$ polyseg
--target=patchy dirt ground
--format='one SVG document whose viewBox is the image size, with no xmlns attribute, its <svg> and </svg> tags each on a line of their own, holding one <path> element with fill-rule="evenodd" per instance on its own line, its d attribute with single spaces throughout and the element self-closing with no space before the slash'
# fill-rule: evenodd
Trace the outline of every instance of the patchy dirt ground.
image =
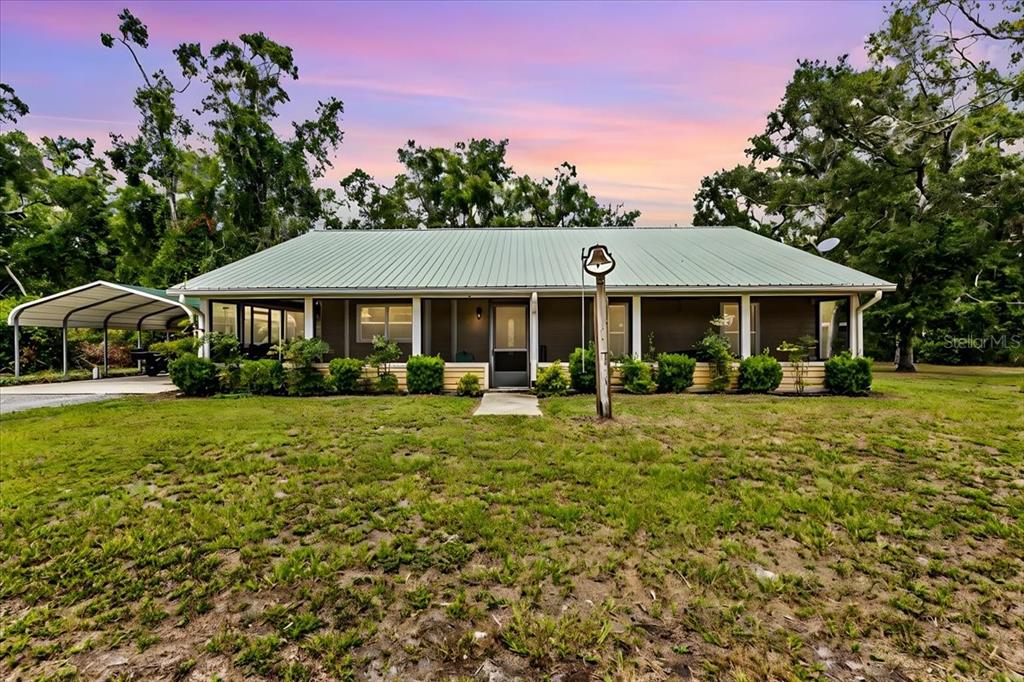
<svg viewBox="0 0 1024 682">
<path fill-rule="evenodd" d="M 0 544 L 0 673 L 7 679 L 564 680 L 617 679 L 1017 679 L 1024 674 L 1024 401 L 1013 375 L 934 374 L 911 378 L 881 377 L 878 396 L 863 399 L 726 396 L 618 397 L 616 422 L 596 423 L 587 397 L 545 400 L 545 418 L 469 418 L 473 401 L 455 398 L 163 400 L 127 400 L 4 418 L 0 463 L 3 531 Z"/>
</svg>

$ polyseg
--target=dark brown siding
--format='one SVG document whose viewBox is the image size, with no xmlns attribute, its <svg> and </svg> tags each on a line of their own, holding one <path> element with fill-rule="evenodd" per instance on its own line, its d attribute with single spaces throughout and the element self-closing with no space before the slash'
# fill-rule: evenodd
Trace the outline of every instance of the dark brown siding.
<svg viewBox="0 0 1024 682">
<path fill-rule="evenodd" d="M 328 358 L 345 356 L 345 299 L 319 299 L 320 313 L 321 336 L 330 346 L 332 351 Z M 392 303 L 409 303 L 410 299 L 349 299 L 349 357 L 364 358 L 370 354 L 373 346 L 369 343 L 357 343 L 357 304 Z M 403 342 L 399 344 L 403 354 L 403 361 L 411 351 L 411 344 Z"/>
<path fill-rule="evenodd" d="M 690 352 L 711 327 L 710 321 L 720 315 L 720 303 L 725 302 L 738 302 L 739 298 L 643 297 L 641 305 L 641 332 L 644 352 L 646 353 L 653 333 L 653 344 L 656 352 Z"/>
<path fill-rule="evenodd" d="M 451 332 L 451 321 L 452 299 L 424 299 L 423 304 L 424 325 L 427 326 L 428 312 L 429 308 L 429 336 L 424 329 L 425 338 L 424 343 L 424 353 L 431 355 L 439 355 L 447 362 L 455 361 L 452 355 Z"/>
<path fill-rule="evenodd" d="M 759 304 L 760 311 L 759 348 L 752 348 L 754 354 L 766 348 L 776 358 L 782 360 L 788 359 L 788 353 L 776 351 L 777 347 L 785 341 L 794 342 L 805 335 L 817 338 L 817 299 L 810 297 L 752 297 L 751 301 Z M 815 350 L 811 355 L 817 355 Z"/>
<path fill-rule="evenodd" d="M 489 335 L 490 303 L 489 299 L 471 298 L 457 300 L 457 345 L 458 351 L 472 354 L 472 361 L 479 362 L 489 362 Z M 476 310 L 479 306 L 481 313 L 481 319 L 476 319 Z"/>
</svg>

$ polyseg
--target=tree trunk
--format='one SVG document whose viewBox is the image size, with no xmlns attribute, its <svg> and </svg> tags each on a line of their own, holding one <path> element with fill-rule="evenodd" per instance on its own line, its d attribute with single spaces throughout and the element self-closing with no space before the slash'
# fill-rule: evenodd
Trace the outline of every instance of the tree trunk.
<svg viewBox="0 0 1024 682">
<path fill-rule="evenodd" d="M 898 343 L 899 355 L 896 368 L 896 371 L 903 372 L 915 372 L 913 344 L 915 335 L 911 326 L 899 329 L 898 338 Z"/>
</svg>

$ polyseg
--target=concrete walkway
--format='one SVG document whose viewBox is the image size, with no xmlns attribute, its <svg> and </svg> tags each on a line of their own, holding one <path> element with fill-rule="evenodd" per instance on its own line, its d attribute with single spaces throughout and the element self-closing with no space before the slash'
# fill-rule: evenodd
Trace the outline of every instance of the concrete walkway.
<svg viewBox="0 0 1024 682">
<path fill-rule="evenodd" d="M 530 416 L 542 416 L 536 396 L 524 393 L 498 392 L 486 392 L 483 397 L 473 416 L 486 415 L 507 415 Z"/>
<path fill-rule="evenodd" d="M 144 376 L 134 376 L 42 384 L 30 384 L 0 388 L 0 414 L 35 408 L 67 405 L 116 398 L 126 395 L 155 394 L 177 390 L 167 376 L 152 377 Z"/>
</svg>

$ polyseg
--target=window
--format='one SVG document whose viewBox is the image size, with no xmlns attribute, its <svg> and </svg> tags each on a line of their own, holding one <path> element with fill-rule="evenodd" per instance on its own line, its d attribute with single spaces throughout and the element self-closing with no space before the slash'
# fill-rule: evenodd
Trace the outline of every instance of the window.
<svg viewBox="0 0 1024 682">
<path fill-rule="evenodd" d="M 233 304 L 214 303 L 213 310 L 212 331 L 225 334 L 237 335 L 237 306 Z"/>
<path fill-rule="evenodd" d="M 520 305 L 505 305 L 494 307 L 494 350 L 525 350 L 527 346 L 526 332 L 527 320 L 527 307 Z"/>
<path fill-rule="evenodd" d="M 392 341 L 407 342 L 412 341 L 412 306 L 408 304 L 382 304 L 378 305 L 357 305 L 357 342 L 362 343 L 371 343 L 374 336 L 384 335 Z"/>
<path fill-rule="evenodd" d="M 270 311 L 266 308 L 260 308 L 252 307 L 252 344 L 259 345 L 271 343 L 270 330 Z"/>
<path fill-rule="evenodd" d="M 285 328 L 284 332 L 286 341 L 304 336 L 304 312 L 285 311 Z"/>
<path fill-rule="evenodd" d="M 612 357 L 621 357 L 628 355 L 629 340 L 628 317 L 628 306 L 624 304 L 610 304 L 608 308 L 609 350 Z"/>
</svg>

